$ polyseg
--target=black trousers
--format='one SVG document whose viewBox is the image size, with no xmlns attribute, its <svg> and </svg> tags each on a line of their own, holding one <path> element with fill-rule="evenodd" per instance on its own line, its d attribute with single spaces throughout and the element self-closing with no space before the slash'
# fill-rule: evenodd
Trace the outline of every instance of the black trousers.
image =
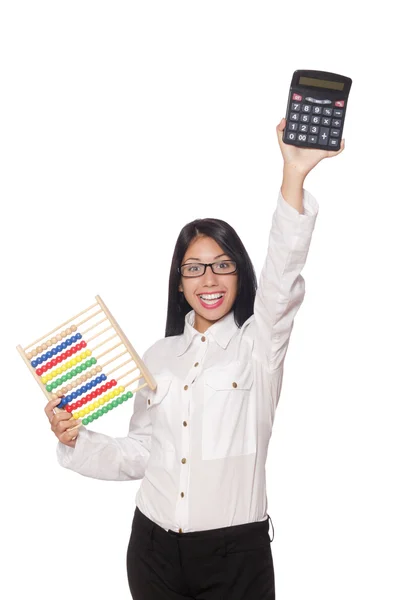
<svg viewBox="0 0 397 600">
<path fill-rule="evenodd" d="M 133 600 L 275 600 L 275 584 L 273 563 L 269 533 L 269 518 L 264 521 L 208 530 L 182 533 L 164 529 L 149 519 L 136 507 L 132 524 L 131 535 L 127 552 L 127 569 L 129 585 Z"/>
</svg>

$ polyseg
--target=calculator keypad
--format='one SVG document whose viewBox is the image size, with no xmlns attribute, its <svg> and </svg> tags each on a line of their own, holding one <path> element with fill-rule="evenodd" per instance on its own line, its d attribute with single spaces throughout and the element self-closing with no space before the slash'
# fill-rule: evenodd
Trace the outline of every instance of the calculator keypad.
<svg viewBox="0 0 397 600">
<path fill-rule="evenodd" d="M 313 98 L 305 98 L 299 94 L 293 93 L 291 99 L 290 105 L 287 114 L 287 126 L 285 132 L 286 141 L 301 143 L 305 146 L 315 145 L 327 148 L 339 147 L 343 123 L 345 102 L 341 100 L 334 102 L 327 100 L 317 100 Z"/>
</svg>

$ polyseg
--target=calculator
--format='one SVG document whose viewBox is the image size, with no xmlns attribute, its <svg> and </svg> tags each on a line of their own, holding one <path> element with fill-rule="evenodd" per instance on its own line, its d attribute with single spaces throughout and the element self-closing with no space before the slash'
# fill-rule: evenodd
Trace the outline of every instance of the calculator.
<svg viewBox="0 0 397 600">
<path fill-rule="evenodd" d="M 286 125 L 283 131 L 283 141 L 287 144 L 301 147 L 334 150 L 339 150 L 342 136 L 348 98 L 352 82 L 351 78 L 341 75 L 324 71 L 308 70 L 296 70 L 292 77 L 289 94 L 286 115 Z"/>
</svg>

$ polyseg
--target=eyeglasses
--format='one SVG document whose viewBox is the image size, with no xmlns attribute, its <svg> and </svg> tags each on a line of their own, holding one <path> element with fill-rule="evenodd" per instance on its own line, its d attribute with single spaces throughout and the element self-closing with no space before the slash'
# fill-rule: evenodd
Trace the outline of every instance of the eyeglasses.
<svg viewBox="0 0 397 600">
<path fill-rule="evenodd" d="M 207 267 L 211 267 L 213 273 L 217 275 L 222 275 L 231 274 L 237 271 L 237 262 L 230 260 L 225 260 L 206 264 L 202 263 L 186 263 L 178 268 L 178 272 L 184 277 L 199 277 L 205 274 Z"/>
</svg>

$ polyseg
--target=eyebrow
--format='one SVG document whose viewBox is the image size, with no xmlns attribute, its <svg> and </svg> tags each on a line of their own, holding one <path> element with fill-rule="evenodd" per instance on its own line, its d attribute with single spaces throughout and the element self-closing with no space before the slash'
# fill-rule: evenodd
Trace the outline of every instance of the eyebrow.
<svg viewBox="0 0 397 600">
<path fill-rule="evenodd" d="M 214 257 L 214 259 L 220 258 L 222 256 L 228 256 L 228 254 L 224 253 Z M 186 259 L 186 261 L 191 260 L 201 261 L 199 260 L 201 259 L 197 258 L 190 257 Z"/>
</svg>

